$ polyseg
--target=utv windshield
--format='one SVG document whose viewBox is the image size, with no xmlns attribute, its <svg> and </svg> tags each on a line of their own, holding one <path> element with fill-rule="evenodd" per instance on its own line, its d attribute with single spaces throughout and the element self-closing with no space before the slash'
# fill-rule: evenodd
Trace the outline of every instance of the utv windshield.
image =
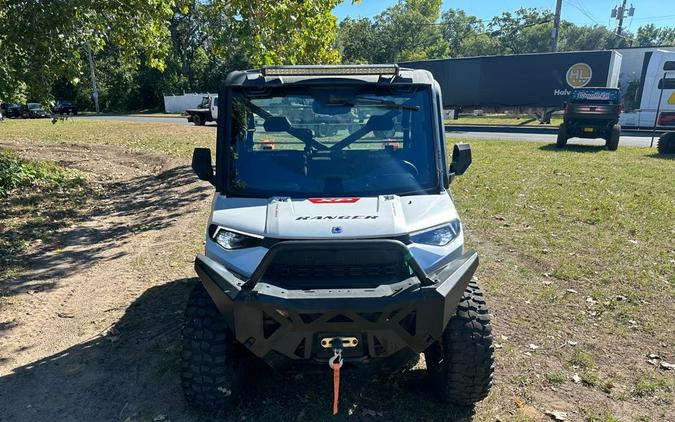
<svg viewBox="0 0 675 422">
<path fill-rule="evenodd" d="M 573 90 L 570 96 L 570 100 L 572 103 L 601 104 L 619 104 L 619 91 L 614 89 L 589 88 L 587 89 L 577 89 Z"/>
<path fill-rule="evenodd" d="M 243 92 L 235 93 L 232 106 L 232 124 L 230 172 L 228 180 L 228 192 L 237 196 L 268 197 L 275 196 L 312 197 L 371 196 L 385 194 L 410 194 L 427 192 L 439 186 L 439 175 L 436 165 L 433 115 L 429 88 L 408 87 L 403 90 L 380 87 L 350 87 L 278 88 L 266 91 L 264 95 L 248 95 Z"/>
</svg>

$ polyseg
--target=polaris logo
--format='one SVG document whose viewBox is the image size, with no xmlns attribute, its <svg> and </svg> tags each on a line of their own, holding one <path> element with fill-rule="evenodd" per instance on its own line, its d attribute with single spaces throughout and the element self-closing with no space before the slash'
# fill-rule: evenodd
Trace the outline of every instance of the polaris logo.
<svg viewBox="0 0 675 422">
<path fill-rule="evenodd" d="M 296 218 L 296 221 L 301 220 L 357 220 L 361 219 L 366 220 L 373 220 L 378 218 L 378 216 L 368 215 L 356 215 L 352 216 L 301 216 Z"/>
</svg>

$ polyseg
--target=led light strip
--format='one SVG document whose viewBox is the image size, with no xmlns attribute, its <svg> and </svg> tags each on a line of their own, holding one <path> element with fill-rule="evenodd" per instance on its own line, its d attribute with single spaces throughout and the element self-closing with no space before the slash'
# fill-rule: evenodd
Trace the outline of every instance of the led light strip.
<svg viewBox="0 0 675 422">
<path fill-rule="evenodd" d="M 399 69 L 398 65 L 317 65 L 313 66 L 267 66 L 263 67 L 262 72 L 263 76 L 305 76 L 328 75 L 398 75 Z"/>
</svg>

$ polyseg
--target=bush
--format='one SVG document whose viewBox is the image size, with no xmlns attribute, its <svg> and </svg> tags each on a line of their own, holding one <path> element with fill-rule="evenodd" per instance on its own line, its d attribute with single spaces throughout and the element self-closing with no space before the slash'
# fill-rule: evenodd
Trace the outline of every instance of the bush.
<svg viewBox="0 0 675 422">
<path fill-rule="evenodd" d="M 6 196 L 11 190 L 24 187 L 33 187 L 41 189 L 67 188 L 84 186 L 85 180 L 78 172 L 61 167 L 54 163 L 35 161 L 25 161 L 16 156 L 13 152 L 4 149 L 0 149 L 0 197 Z"/>
</svg>

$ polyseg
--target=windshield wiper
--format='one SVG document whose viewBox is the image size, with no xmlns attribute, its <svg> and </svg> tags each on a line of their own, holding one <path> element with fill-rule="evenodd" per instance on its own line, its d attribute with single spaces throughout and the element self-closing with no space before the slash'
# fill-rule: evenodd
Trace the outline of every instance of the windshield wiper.
<svg viewBox="0 0 675 422">
<path fill-rule="evenodd" d="M 404 104 L 400 104 L 390 100 L 384 100 L 379 98 L 365 97 L 356 97 L 352 100 L 346 100 L 345 105 L 353 106 L 360 105 L 376 105 L 384 108 L 393 109 L 400 109 L 414 111 L 418 111 L 420 108 L 420 106 L 410 105 Z"/>
</svg>

